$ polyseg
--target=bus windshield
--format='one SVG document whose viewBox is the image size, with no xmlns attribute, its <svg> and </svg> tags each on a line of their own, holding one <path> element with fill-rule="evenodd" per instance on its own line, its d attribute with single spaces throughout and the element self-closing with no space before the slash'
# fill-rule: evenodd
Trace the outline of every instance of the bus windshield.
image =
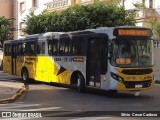
<svg viewBox="0 0 160 120">
<path fill-rule="evenodd" d="M 153 64 L 153 40 L 127 40 L 123 39 L 125 40 L 114 40 L 113 43 L 113 51 L 111 53 L 111 63 L 113 66 L 122 67 L 139 67 L 152 66 Z"/>
</svg>

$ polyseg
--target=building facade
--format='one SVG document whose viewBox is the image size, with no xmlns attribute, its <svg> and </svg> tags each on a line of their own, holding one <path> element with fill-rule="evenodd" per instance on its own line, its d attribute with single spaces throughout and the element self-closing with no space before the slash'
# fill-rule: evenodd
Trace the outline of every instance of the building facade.
<svg viewBox="0 0 160 120">
<path fill-rule="evenodd" d="M 63 10 L 67 8 L 76 4 L 89 4 L 94 2 L 94 0 L 17 0 L 18 2 L 18 38 L 21 38 L 25 36 L 25 34 L 23 31 L 23 29 L 25 26 L 23 22 L 23 21 L 27 19 L 27 17 L 25 16 L 29 15 L 30 12 L 34 12 L 36 16 L 37 15 L 41 13 L 45 10 L 50 11 L 56 11 Z M 136 11 L 136 25 L 139 26 L 147 26 L 149 21 L 154 18 L 157 17 L 159 17 L 159 13 L 158 13 L 160 6 L 159 0 L 121 0 L 113 0 L 116 1 L 120 5 L 124 5 L 125 9 L 129 11 Z M 146 8 L 137 8 L 132 4 L 134 3 L 144 3 L 145 7 Z M 106 2 L 109 0 L 100 0 Z"/>
<path fill-rule="evenodd" d="M 32 12 L 34 12 L 35 15 L 37 15 L 44 11 L 46 9 L 45 6 L 46 3 L 51 2 L 53 1 L 51 0 L 17 0 L 18 4 L 18 28 L 19 30 L 17 31 L 18 35 L 18 39 L 21 38 L 22 38 L 26 35 L 25 34 L 23 31 L 24 26 L 25 28 L 24 20 L 28 19 L 27 18 L 27 14 L 28 15 Z"/>
<path fill-rule="evenodd" d="M 71 6 L 73 6 L 77 4 L 89 4 L 94 2 L 94 0 L 17 0 L 18 4 L 18 27 L 19 31 L 18 32 L 18 38 L 23 38 L 25 36 L 25 32 L 24 34 L 23 29 L 25 26 L 23 21 L 27 19 L 27 14 L 28 16 L 30 12 L 34 12 L 35 15 L 37 15 L 41 13 L 45 10 L 50 11 L 60 11 L 65 9 Z M 104 1 L 109 1 L 107 0 L 101 0 Z"/>
<path fill-rule="evenodd" d="M 18 37 L 17 32 L 17 24 L 18 20 L 17 22 L 16 20 L 18 16 L 17 15 L 17 0 L 0 0 L 0 16 L 4 16 L 4 17 L 9 19 L 10 18 L 15 18 L 15 20 L 13 24 L 13 29 L 12 34 L 14 39 L 16 39 Z"/>
</svg>

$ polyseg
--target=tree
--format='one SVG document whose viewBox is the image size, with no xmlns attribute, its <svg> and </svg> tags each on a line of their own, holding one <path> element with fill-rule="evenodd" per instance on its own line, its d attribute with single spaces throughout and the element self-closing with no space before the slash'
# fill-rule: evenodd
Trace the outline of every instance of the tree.
<svg viewBox="0 0 160 120">
<path fill-rule="evenodd" d="M 135 2 L 137 3 L 133 3 L 133 5 L 134 7 L 139 9 L 144 8 L 146 8 L 146 6 L 144 2 L 140 3 L 141 2 Z"/>
<path fill-rule="evenodd" d="M 96 1 L 92 4 L 90 4 L 85 6 L 81 5 L 77 5 L 69 8 L 59 13 L 53 12 L 43 12 L 42 14 L 38 15 L 37 16 L 32 13 L 28 16 L 26 21 L 25 22 L 27 27 L 25 28 L 25 32 L 29 34 L 44 33 L 42 32 L 57 31 L 55 32 L 62 31 L 72 31 L 88 29 L 100 27 L 113 27 L 117 26 L 126 25 L 130 24 L 134 22 L 134 16 L 130 14 L 125 10 L 123 6 L 119 6 L 115 4 L 109 3 L 105 4 L 101 2 L 97 1 Z"/>
<path fill-rule="evenodd" d="M 160 24 L 157 24 L 157 25 L 155 29 L 155 33 L 158 37 L 159 39 L 160 37 Z"/>
<path fill-rule="evenodd" d="M 12 29 L 13 29 L 12 26 L 14 19 L 12 18 L 8 19 L 4 17 L 0 17 L 0 39 L 1 47 L 3 47 L 3 44 L 5 40 L 13 39 L 13 37 L 11 33 Z"/>
</svg>

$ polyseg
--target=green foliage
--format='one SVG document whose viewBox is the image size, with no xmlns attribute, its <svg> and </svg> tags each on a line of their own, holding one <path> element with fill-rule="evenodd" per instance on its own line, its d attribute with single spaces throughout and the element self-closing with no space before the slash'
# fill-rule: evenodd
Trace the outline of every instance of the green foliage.
<svg viewBox="0 0 160 120">
<path fill-rule="evenodd" d="M 134 7 L 139 8 L 146 8 L 146 7 L 145 3 L 135 2 L 137 3 L 133 3 Z"/>
<path fill-rule="evenodd" d="M 3 46 L 3 44 L 5 40 L 13 39 L 13 37 L 11 33 L 13 23 L 14 19 L 12 18 L 8 19 L 4 17 L 0 17 L 0 41 L 2 48 Z"/>
<path fill-rule="evenodd" d="M 109 3 L 105 4 L 101 2 L 97 1 L 96 1 L 92 4 L 90 4 L 85 6 L 81 5 L 77 5 L 69 8 L 59 13 L 53 12 L 44 12 L 41 14 L 37 16 L 32 13 L 28 16 L 26 21 L 25 22 L 27 27 L 25 28 L 25 32 L 29 34 L 33 34 L 46 32 L 53 31 L 72 31 L 88 29 L 100 27 L 111 27 L 125 25 L 130 24 L 132 23 L 134 19 L 133 15 L 128 14 L 127 11 L 125 11 L 124 7 L 119 7 L 115 4 Z"/>
<path fill-rule="evenodd" d="M 156 37 L 160 38 L 160 26 L 159 19 L 157 18 L 153 18 L 151 21 L 150 19 L 149 26 L 152 30 L 154 34 L 154 37 Z"/>
<path fill-rule="evenodd" d="M 160 24 L 157 24 L 156 28 L 155 29 L 155 33 L 160 39 Z"/>
</svg>

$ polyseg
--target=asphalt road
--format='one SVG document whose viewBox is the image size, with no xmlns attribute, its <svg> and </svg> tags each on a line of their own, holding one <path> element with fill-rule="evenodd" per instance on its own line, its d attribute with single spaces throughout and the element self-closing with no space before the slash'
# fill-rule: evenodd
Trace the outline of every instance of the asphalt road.
<svg viewBox="0 0 160 120">
<path fill-rule="evenodd" d="M 154 114 L 155 113 L 157 113 L 153 111 L 160 111 L 160 101 L 159 103 L 160 96 L 159 92 L 160 90 L 160 86 L 156 85 L 154 89 L 145 91 L 142 91 L 140 95 L 136 96 L 132 93 L 127 92 L 123 93 L 122 92 L 117 94 L 118 95 L 108 95 L 108 93 L 109 92 L 92 89 L 88 89 L 86 93 L 79 93 L 74 89 L 66 88 L 61 86 L 59 87 L 54 86 L 41 83 L 37 83 L 29 85 L 29 91 L 26 93 L 19 99 L 14 103 L 5 105 L 0 105 L 0 109 L 1 111 L 30 112 L 39 112 L 41 113 L 43 118 L 37 118 L 41 120 L 48 118 L 47 119 L 66 120 L 91 120 L 89 119 L 96 120 L 101 120 L 112 119 L 116 120 L 125 119 L 131 119 L 131 117 L 118 117 L 123 113 L 127 113 L 131 114 L 137 111 L 141 111 L 140 113 L 146 112 L 148 111 Z M 150 119 L 150 117 L 139 117 L 137 118 L 132 116 L 132 119 Z M 112 111 L 119 111 L 117 112 L 110 112 Z M 153 119 L 159 119 L 155 117 L 154 117 Z M 128 112 L 131 111 L 133 112 Z"/>
<path fill-rule="evenodd" d="M 61 87 L 57 87 L 49 85 L 41 84 L 31 84 L 33 85 L 29 85 L 29 89 L 28 93 L 21 98 L 22 101 L 26 103 L 33 103 L 47 105 L 51 105 L 55 107 L 59 107 L 60 109 L 58 110 L 67 111 L 80 111 L 78 110 L 87 111 L 130 111 L 139 110 L 144 111 L 142 110 L 148 111 L 152 110 L 153 111 L 160 111 L 160 107 L 156 107 L 160 105 L 160 101 L 159 103 L 160 97 L 160 86 L 155 86 L 155 88 L 151 90 L 146 91 L 142 91 L 140 95 L 136 96 L 132 93 L 127 92 L 123 93 L 122 92 L 116 95 L 109 95 L 108 92 L 98 90 L 94 89 L 88 89 L 88 93 L 79 93 L 74 89 L 67 88 Z"/>
<path fill-rule="evenodd" d="M 28 114 L 33 113 L 37 113 L 43 117 L 41 118 L 28 118 L 22 117 L 24 118 L 14 116 L 16 118 L 10 118 L 4 117 L 3 120 L 19 120 L 28 119 L 32 120 L 36 119 L 45 120 L 82 120 L 122 120 L 135 119 L 139 120 L 144 119 L 144 120 L 149 119 L 160 119 L 157 117 L 133 117 L 132 115 L 133 113 L 137 113 L 137 111 L 140 111 L 140 114 L 149 112 L 149 113 L 156 114 L 160 109 L 160 86 L 156 85 L 154 89 L 143 91 L 142 90 L 140 96 L 136 96 L 132 93 L 128 92 L 121 92 L 115 95 L 109 95 L 108 92 L 99 90 L 93 89 L 88 88 L 86 93 L 79 93 L 74 89 L 68 88 L 68 86 L 56 86 L 48 84 L 42 83 L 34 83 L 29 85 L 29 91 L 22 95 L 16 102 L 7 104 L 0 104 L 0 112 L 22 113 L 20 114 L 26 113 Z M 12 76 L 8 76 L 3 79 L 13 82 L 21 82 L 20 79 L 15 78 L 11 79 Z M 130 114 L 132 117 L 120 117 L 121 113 L 126 113 L 126 115 Z"/>
</svg>

